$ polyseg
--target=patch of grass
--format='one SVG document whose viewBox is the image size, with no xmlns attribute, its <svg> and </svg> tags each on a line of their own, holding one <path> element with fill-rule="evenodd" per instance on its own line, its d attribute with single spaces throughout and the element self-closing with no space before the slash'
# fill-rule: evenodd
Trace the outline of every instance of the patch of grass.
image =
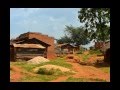
<svg viewBox="0 0 120 90">
<path fill-rule="evenodd" d="M 47 63 L 49 64 L 61 66 L 68 68 L 71 68 L 72 66 L 72 65 L 67 63 L 64 58 L 59 58 L 52 60 L 49 62 Z"/>
<path fill-rule="evenodd" d="M 22 78 L 18 81 L 23 82 L 45 82 L 53 80 L 59 77 L 60 76 L 70 75 L 74 73 L 68 72 L 64 72 L 64 73 L 58 70 L 56 72 L 54 70 L 49 72 L 48 71 L 46 76 L 45 74 L 44 75 L 42 74 L 41 73 L 36 75 L 37 76 L 32 76 L 27 73 L 24 72 L 27 71 L 25 72 L 30 72 L 34 74 L 35 74 L 33 71 L 34 68 L 49 64 L 61 66 L 68 68 L 71 68 L 72 66 L 72 65 L 67 63 L 64 59 L 65 58 L 58 58 L 54 60 L 52 60 L 49 62 L 42 63 L 40 64 L 35 64 L 37 65 L 33 64 L 29 64 L 25 61 L 21 62 L 10 62 L 10 66 L 14 65 L 17 66 L 21 67 L 24 71 L 22 74 L 23 74 L 23 78 Z M 41 69 L 40 72 L 44 73 L 47 73 L 43 71 L 45 70 L 42 71 Z M 53 74 L 54 71 L 56 73 Z"/>
<path fill-rule="evenodd" d="M 10 65 L 14 65 L 19 66 L 27 70 L 28 71 L 32 71 L 32 69 L 36 67 L 45 65 L 49 64 L 61 66 L 68 68 L 71 68 L 72 66 L 72 65 L 67 63 L 64 59 L 65 58 L 59 58 L 52 60 L 49 62 L 47 62 L 39 64 L 33 65 L 35 64 L 27 64 L 27 62 L 26 61 L 20 62 L 10 62 Z"/>
<path fill-rule="evenodd" d="M 42 75 L 40 74 L 36 76 L 24 75 L 26 76 L 22 78 L 18 81 L 23 82 L 47 82 L 53 80 L 57 78 L 57 76 L 51 75 Z"/>
<path fill-rule="evenodd" d="M 89 50 L 90 54 L 94 54 L 101 55 L 103 53 L 99 50 L 90 50 L 90 52 Z"/>
<path fill-rule="evenodd" d="M 64 76 L 67 75 L 67 76 L 74 73 L 69 72 L 61 72 L 60 70 L 56 70 L 54 71 L 53 69 L 49 71 L 47 70 L 46 72 L 46 69 L 40 69 L 39 74 L 36 74 L 36 76 L 32 76 L 28 74 L 25 73 L 25 71 L 22 73 L 24 77 L 19 80 L 21 82 L 48 82 L 52 80 L 56 79 L 60 76 Z M 54 73 L 53 74 L 53 72 L 54 72 Z"/>
<path fill-rule="evenodd" d="M 104 72 L 106 73 L 110 73 L 110 67 L 101 67 L 100 69 Z"/>
<path fill-rule="evenodd" d="M 83 61 L 87 61 L 91 55 L 88 54 L 86 55 L 83 56 Z"/>
<path fill-rule="evenodd" d="M 101 79 L 95 78 L 97 79 L 88 78 L 90 79 L 82 78 L 76 78 L 70 77 L 65 81 L 63 82 L 94 82 L 92 81 L 97 82 L 99 81 L 100 82 L 106 82 L 106 81 Z"/>
<path fill-rule="evenodd" d="M 29 64 L 28 65 L 26 61 L 24 61 L 22 62 L 11 62 L 10 65 L 13 66 L 11 65 L 15 66 L 13 65 L 18 66 L 19 66 L 23 68 L 28 71 L 33 71 L 31 70 L 37 66 L 39 65 Z"/>
<path fill-rule="evenodd" d="M 39 68 L 38 72 L 37 73 L 37 74 L 50 75 L 51 75 L 57 72 L 57 70 L 53 69 L 53 68 L 49 70 L 48 70 L 45 68 Z"/>
</svg>

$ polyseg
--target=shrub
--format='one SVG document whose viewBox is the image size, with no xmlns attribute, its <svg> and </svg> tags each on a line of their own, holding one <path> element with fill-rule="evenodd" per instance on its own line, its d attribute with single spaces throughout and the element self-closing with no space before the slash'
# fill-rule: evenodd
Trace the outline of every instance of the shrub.
<svg viewBox="0 0 120 90">
<path fill-rule="evenodd" d="M 53 69 L 48 70 L 45 68 L 39 68 L 38 72 L 36 73 L 40 74 L 51 75 L 55 73 L 56 71 L 56 70 L 52 68 Z"/>
</svg>

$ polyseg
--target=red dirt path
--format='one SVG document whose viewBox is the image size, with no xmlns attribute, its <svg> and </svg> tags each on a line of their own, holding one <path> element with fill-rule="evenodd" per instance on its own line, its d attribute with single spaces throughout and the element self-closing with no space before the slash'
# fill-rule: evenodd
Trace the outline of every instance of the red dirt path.
<svg viewBox="0 0 120 90">
<path fill-rule="evenodd" d="M 105 73 L 99 69 L 95 67 L 91 66 L 84 66 L 77 63 L 75 63 L 67 62 L 73 66 L 72 69 L 76 71 L 77 73 L 73 75 L 67 76 L 62 76 L 56 79 L 57 80 L 50 81 L 53 82 L 58 82 L 65 81 L 68 77 L 72 76 L 74 78 L 86 78 L 90 79 L 88 78 L 96 79 L 100 79 L 105 80 L 109 82 L 110 82 L 110 74 L 106 73 Z"/>
</svg>

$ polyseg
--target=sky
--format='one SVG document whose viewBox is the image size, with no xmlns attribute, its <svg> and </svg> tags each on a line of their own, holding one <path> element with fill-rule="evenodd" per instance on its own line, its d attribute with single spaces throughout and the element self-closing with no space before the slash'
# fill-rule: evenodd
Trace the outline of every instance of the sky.
<svg viewBox="0 0 120 90">
<path fill-rule="evenodd" d="M 21 34 L 29 31 L 32 32 L 39 32 L 43 34 L 46 34 L 55 38 L 55 39 L 59 39 L 60 37 L 64 36 L 65 25 L 72 25 L 76 27 L 80 27 L 78 26 L 82 25 L 79 20 L 78 17 L 78 11 L 81 9 L 79 8 L 10 8 L 10 40 L 11 38 L 15 38 L 17 37 Z M 86 46 L 85 44 L 85 47 L 88 47 L 93 45 L 93 43 L 90 44 Z"/>
</svg>

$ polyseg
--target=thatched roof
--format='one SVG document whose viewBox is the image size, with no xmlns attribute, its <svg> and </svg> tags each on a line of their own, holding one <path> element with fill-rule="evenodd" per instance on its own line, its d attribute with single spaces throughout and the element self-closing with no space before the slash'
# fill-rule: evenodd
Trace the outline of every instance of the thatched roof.
<svg viewBox="0 0 120 90">
<path fill-rule="evenodd" d="M 42 49 L 47 48 L 39 44 L 13 44 L 14 47 L 18 47 L 25 48 L 41 48 Z"/>
</svg>

